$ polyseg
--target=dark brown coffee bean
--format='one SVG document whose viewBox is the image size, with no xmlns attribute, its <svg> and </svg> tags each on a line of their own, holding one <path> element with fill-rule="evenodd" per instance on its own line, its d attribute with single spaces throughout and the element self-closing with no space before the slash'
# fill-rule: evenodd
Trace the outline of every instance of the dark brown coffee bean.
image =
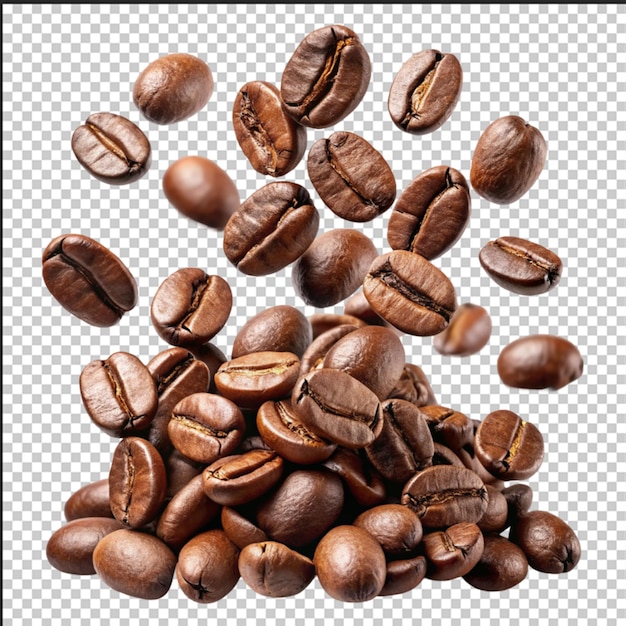
<svg viewBox="0 0 626 626">
<path fill-rule="evenodd" d="M 488 505 L 488 495 L 482 480 L 471 470 L 450 465 L 436 465 L 423 470 L 408 481 L 403 490 L 401 502 L 417 513 L 424 527 L 429 528 L 445 528 L 461 522 L 476 523 L 484 514 Z"/>
<path fill-rule="evenodd" d="M 543 460 L 544 450 L 544 442 L 543 437 L 537 427 L 523 419 L 512 411 L 504 410 L 499 410 L 488 414 L 476 431 L 474 445 L 475 452 L 478 459 L 490 473 L 503 480 L 524 480 L 529 478 L 537 472 Z"/>
<path fill-rule="evenodd" d="M 370 600 L 379 595 L 383 588 L 387 570 L 384 552 L 375 538 L 366 531 L 355 526 L 341 525 L 330 530 L 318 544 L 313 558 L 319 583 L 329 595 L 337 600 L 345 602 L 362 602 Z"/>
<path fill-rule="evenodd" d="M 369 221 L 382 214 L 392 205 L 396 195 L 396 184 L 394 174 L 382 155 L 366 140 L 352 132 L 341 131 L 333 133 L 328 139 L 320 139 L 313 144 L 307 160 L 307 169 L 310 180 L 325 204 L 339 217 L 354 222 L 364 222 Z"/>
<path fill-rule="evenodd" d="M 282 458 L 272 451 L 260 450 L 253 450 L 240 455 L 233 455 L 220 458 L 205 469 L 203 473 L 203 487 L 206 494 L 213 501 L 226 506 L 235 506 L 249 502 L 261 496 L 274 486 L 282 478 L 284 464 Z"/>
<path fill-rule="evenodd" d="M 146 599 L 157 599 L 163 597 L 169 591 L 173 578 L 176 565 L 176 557 L 163 541 L 149 534 L 135 530 L 122 529 L 109 534 L 99 541 L 93 553 L 93 564 L 97 573 L 106 585 L 119 592 L 131 596 Z"/>
<path fill-rule="evenodd" d="M 108 477 L 103 479 L 84 485 L 71 495 L 64 506 L 64 516 L 67 521 L 88 517 L 103 517 L 114 518 L 113 513 L 111 512 L 109 500 L 109 484 Z"/>
<path fill-rule="evenodd" d="M 501 492 L 507 503 L 508 514 L 507 516 L 506 527 L 514 525 L 519 517 L 529 511 L 533 501 L 533 490 L 529 485 L 518 483 L 505 488 Z"/>
<path fill-rule="evenodd" d="M 402 559 L 391 561 L 387 563 L 387 571 L 384 586 L 379 595 L 384 596 L 402 594 L 412 590 L 418 586 L 426 576 L 427 566 L 426 558 L 423 556 L 418 556 L 410 559 Z"/>
<path fill-rule="evenodd" d="M 467 444 L 461 448 L 455 450 L 455 453 L 465 467 L 471 470 L 478 475 L 485 485 L 490 484 L 500 490 L 504 488 L 505 484 L 502 480 L 488 471 L 478 458 L 475 452 L 474 443 L 473 441 L 471 444 Z"/>
<path fill-rule="evenodd" d="M 202 392 L 189 395 L 181 400 L 174 406 L 168 426 L 168 434 L 173 445 L 186 457 L 199 463 L 210 464 L 218 458 L 232 453 L 242 440 L 246 426 L 243 414 L 233 402 L 218 395 Z"/>
<path fill-rule="evenodd" d="M 231 216 L 239 208 L 240 200 L 238 191 L 232 179 L 221 167 L 214 162 L 204 157 L 191 155 L 181 158 L 170 165 L 163 177 L 163 191 L 168 200 L 181 214 L 190 219 L 217 230 L 223 230 Z"/>
<path fill-rule="evenodd" d="M 427 577 L 434 580 L 451 580 L 465 575 L 477 564 L 482 554 L 484 547 L 483 535 L 476 524 L 463 522 L 450 526 L 446 530 L 429 533 L 424 536 L 424 551 L 428 564 Z"/>
<path fill-rule="evenodd" d="M 442 355 L 465 357 L 478 353 L 489 341 L 492 330 L 492 323 L 490 315 L 483 307 L 469 303 L 464 303 L 458 307 L 451 319 L 447 328 L 433 338 L 433 348 Z"/>
<path fill-rule="evenodd" d="M 305 589 L 315 577 L 315 568 L 311 560 L 279 542 L 268 541 L 268 542 L 250 544 L 243 549 L 240 554 L 238 564 L 241 577 L 252 590 L 264 596 L 279 598 L 296 595 Z"/>
<path fill-rule="evenodd" d="M 366 455 L 373 467 L 386 479 L 399 483 L 405 483 L 417 472 L 431 465 L 434 452 L 433 440 L 427 424 L 419 409 L 413 404 L 401 399 L 392 399 L 384 401 L 381 405 L 383 414 L 383 426 L 381 434 L 374 442 L 365 448 Z"/>
<path fill-rule="evenodd" d="M 390 88 L 388 100 L 388 109 L 392 120 L 397 127 L 406 132 L 417 135 L 433 132 L 442 126 L 451 115 L 459 99 L 462 87 L 463 77 L 462 67 L 454 55 L 433 50 L 423 50 L 409 58 L 402 66 L 396 75 Z"/>
<path fill-rule="evenodd" d="M 389 395 L 390 399 L 396 398 L 410 402 L 418 407 L 437 404 L 435 396 L 429 381 L 423 371 L 419 366 L 409 363 L 405 363 L 402 375 L 393 390 Z"/>
<path fill-rule="evenodd" d="M 54 532 L 48 541 L 46 547 L 46 554 L 48 562 L 56 569 L 65 573 L 81 575 L 91 575 L 96 573 L 92 562 L 93 552 L 99 541 L 105 536 L 110 533 L 123 528 L 122 524 L 116 520 L 109 517 L 85 517 L 70 521 Z"/>
<path fill-rule="evenodd" d="M 204 464 L 197 463 L 182 455 L 179 451 L 172 447 L 171 451 L 164 457 L 164 462 L 168 479 L 168 483 L 166 497 L 166 501 L 171 499 L 195 477 L 202 473 L 205 468 Z"/>
<path fill-rule="evenodd" d="M 313 341 L 322 334 L 338 326 L 350 325 L 360 329 L 368 324 L 357 317 L 350 315 L 335 313 L 314 313 L 308 318 L 311 325 Z"/>
<path fill-rule="evenodd" d="M 232 306 L 232 294 L 229 284 L 218 275 L 210 275 L 198 268 L 184 268 L 176 271 L 161 283 L 151 303 L 150 314 L 152 322 L 158 335 L 170 345 L 186 347 L 204 344 L 217 334 L 227 322 Z"/>
<path fill-rule="evenodd" d="M 139 127 L 124 117 L 111 113 L 101 112 L 90 115 L 85 122 L 74 131 L 71 142 L 73 152 L 80 163 L 94 178 L 109 184 L 119 185 L 135 182 L 146 174 L 151 164 L 151 146 L 149 140 Z"/>
<path fill-rule="evenodd" d="M 210 383 L 208 388 L 209 392 L 214 393 L 216 392 L 216 387 L 213 379 L 215 374 L 221 365 L 228 360 L 227 357 L 222 350 L 212 343 L 208 343 L 198 346 L 191 346 L 189 350 L 194 356 L 198 360 L 204 363 L 207 367 L 209 371 L 209 377 Z"/>
<path fill-rule="evenodd" d="M 308 34 L 301 42 L 294 52 L 283 71 L 281 83 L 281 97 L 290 116 L 304 126 L 315 128 L 326 128 L 332 126 L 350 114 L 359 104 L 367 90 L 371 76 L 371 63 L 367 52 L 356 33 L 344 26 L 335 24 L 320 28 Z"/>
<path fill-rule="evenodd" d="M 350 448 L 360 448 L 370 444 L 380 435 L 383 425 L 381 408 L 377 396 L 360 382 L 344 372 L 327 368 L 323 368 L 311 372 L 300 378 L 294 387 L 291 399 L 292 406 L 303 425 L 322 437 L 340 445 Z"/>
<path fill-rule="evenodd" d="M 497 488 L 486 483 L 485 487 L 488 493 L 488 506 L 486 511 L 477 523 L 483 534 L 492 533 L 499 534 L 507 528 L 508 510 L 508 505 L 507 500 Z"/>
<path fill-rule="evenodd" d="M 519 584 L 526 578 L 528 570 L 528 562 L 522 550 L 513 543 L 504 537 L 496 535 L 484 536 L 484 548 L 481 558 L 472 570 L 467 574 L 463 576 L 464 580 L 473 587 L 486 591 L 503 591 Z"/>
<path fill-rule="evenodd" d="M 453 465 L 459 467 L 466 467 L 456 453 L 448 447 L 434 441 L 434 450 L 432 462 L 433 465 Z"/>
<path fill-rule="evenodd" d="M 249 519 L 238 510 L 224 505 L 221 512 L 221 524 L 223 529 L 229 538 L 239 549 L 243 549 L 247 545 L 255 543 L 261 543 L 269 540 L 266 534 L 260 529 Z"/>
<path fill-rule="evenodd" d="M 136 437 L 127 437 L 119 442 L 113 455 L 109 476 L 110 504 L 114 517 L 127 527 L 137 529 L 154 520 L 164 503 L 167 487 L 167 478 L 164 463 L 158 451 L 146 440 Z"/>
<path fill-rule="evenodd" d="M 135 82 L 133 89 L 133 99 L 134 103 L 146 119 L 157 124 L 168 125 L 187 119 L 205 107 L 213 92 L 214 83 L 211 71 L 205 62 L 198 57 L 183 53 L 174 53 L 162 57 L 149 64 L 141 73 Z"/>
<path fill-rule="evenodd" d="M 247 83 L 239 90 L 233 106 L 232 121 L 237 141 L 247 159 L 255 170 L 261 174 L 276 177 L 283 176 L 295 168 L 303 157 L 307 143 L 306 128 L 298 123 L 286 113 L 280 95 L 279 89 L 270 83 L 262 81 L 252 81 Z"/>
<path fill-rule="evenodd" d="M 277 272 L 293 262 L 301 256 L 314 240 L 319 228 L 319 214 L 306 190 L 298 184 L 284 181 L 269 183 L 248 197 L 230 218 L 224 230 L 223 247 L 227 258 L 244 274 L 261 276 Z"/>
<path fill-rule="evenodd" d="M 228 538 L 222 530 L 214 529 L 199 534 L 186 543 L 180 552 L 176 569 L 176 578 L 181 589 L 188 598 L 203 604 L 215 602 L 225 597 L 236 585 L 240 577 L 238 567 L 239 550 Z"/>
<path fill-rule="evenodd" d="M 304 375 L 315 369 L 320 369 L 328 352 L 338 340 L 357 329 L 357 327 L 351 324 L 343 324 L 331 327 L 330 329 L 322 333 L 312 341 L 304 353 L 301 359 L 300 374 Z"/>
<path fill-rule="evenodd" d="M 116 324 L 126 312 L 134 308 L 137 302 L 137 287 L 135 279 L 120 259 L 108 249 L 96 241 L 83 235 L 69 234 L 57 237 L 48 244 L 42 255 L 42 275 L 47 288 L 63 308 L 83 321 L 98 327 L 107 327 Z"/>
<path fill-rule="evenodd" d="M 523 337 L 512 342 L 502 349 L 498 358 L 497 366 L 499 375 L 504 384 L 512 387 L 528 389 L 559 389 L 578 379 L 583 373 L 584 365 L 582 357 L 577 347 L 566 339 L 556 336 L 539 334 Z"/>
<path fill-rule="evenodd" d="M 453 409 L 436 405 L 429 405 L 420 407 L 419 411 L 423 415 L 435 441 L 441 443 L 455 451 L 472 442 L 474 438 L 474 425 L 471 419 L 462 413 Z"/>
<path fill-rule="evenodd" d="M 471 209 L 471 199 L 468 185 L 464 176 L 456 169 L 443 165 L 431 168 L 418 175 L 403 192 L 399 198 L 389 219 L 387 231 L 387 239 L 391 248 L 414 252 L 430 260 L 437 258 L 450 249 L 461 237 L 469 221 Z"/>
<path fill-rule="evenodd" d="M 495 120 L 482 133 L 476 145 L 471 164 L 470 181 L 473 188 L 481 197 L 498 204 L 510 204 L 524 196 L 537 180 L 544 166 L 547 153 L 547 144 L 540 131 L 518 116 L 510 115 Z"/>
<path fill-rule="evenodd" d="M 359 231 L 351 229 L 335 229 L 326 232 L 316 238 L 308 249 L 292 266 L 292 282 L 297 295 L 307 304 L 319 308 L 330 307 L 351 295 L 360 287 L 368 270 L 378 253 L 372 241 Z"/>
<path fill-rule="evenodd" d="M 446 275 L 424 258 L 416 254 L 403 250 L 398 250 L 378 256 L 372 263 L 364 279 L 363 286 L 364 293 L 374 310 L 395 327 L 411 335 L 426 336 L 437 334 L 446 328 L 456 308 L 456 295 L 454 287 Z"/>
<path fill-rule="evenodd" d="M 101 430 L 114 437 L 120 437 L 136 433 L 150 425 L 156 413 L 158 401 L 156 386 L 148 369 L 136 356 L 125 352 L 117 352 L 105 360 L 92 361 L 81 372 L 79 381 L 82 400 L 86 410 L 92 420 Z"/>
</svg>

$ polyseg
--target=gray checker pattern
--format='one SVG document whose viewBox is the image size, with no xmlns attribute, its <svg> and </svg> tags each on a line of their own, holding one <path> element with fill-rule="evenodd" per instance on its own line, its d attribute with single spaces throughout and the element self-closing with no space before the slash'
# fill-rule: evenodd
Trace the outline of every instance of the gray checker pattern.
<svg viewBox="0 0 626 626">
<path fill-rule="evenodd" d="M 619 5 L 332 5 L 206 5 L 3 5 L 3 619 L 14 626 L 55 625 L 287 624 L 297 626 L 388 624 L 615 624 L 626 617 L 625 394 L 625 169 L 626 18 Z M 81 405 L 77 379 L 86 363 L 124 349 L 145 361 L 167 347 L 150 327 L 149 304 L 159 284 L 176 269 L 193 265 L 224 276 L 233 288 L 234 304 L 230 322 L 213 341 L 228 353 L 238 327 L 251 315 L 273 304 L 293 304 L 312 314 L 293 293 L 289 268 L 260 280 L 238 274 L 223 255 L 220 234 L 181 217 L 163 196 L 161 178 L 170 163 L 186 154 L 200 154 L 218 162 L 236 181 L 242 200 L 267 181 L 247 164 L 235 140 L 229 109 L 240 86 L 255 78 L 279 84 L 283 67 L 300 40 L 310 31 L 329 23 L 345 23 L 358 33 L 371 56 L 373 72 L 369 90 L 359 107 L 335 128 L 358 132 L 384 154 L 396 175 L 399 192 L 425 168 L 446 162 L 469 175 L 472 150 L 482 130 L 498 116 L 517 113 L 539 128 L 548 141 L 548 162 L 537 183 L 521 200 L 509 206 L 495 206 L 473 194 L 473 219 L 456 247 L 435 263 L 451 277 L 460 300 L 487 306 L 495 322 L 491 343 L 478 355 L 458 360 L 437 355 L 430 339 L 404 336 L 406 355 L 429 373 L 440 402 L 479 419 L 495 408 L 510 408 L 538 425 L 547 443 L 543 468 L 529 482 L 536 494 L 534 506 L 563 516 L 579 535 L 584 552 L 579 566 L 567 575 L 547 575 L 531 570 L 522 585 L 502 593 L 482 593 L 461 581 L 424 583 L 413 592 L 357 605 L 334 602 L 315 581 L 295 598 L 271 599 L 254 594 L 241 582 L 225 600 L 204 607 L 186 599 L 175 582 L 166 597 L 150 602 L 127 597 L 105 587 L 97 578 L 60 574 L 45 561 L 46 540 L 63 522 L 63 504 L 78 487 L 106 476 L 115 442 L 91 424 Z M 63 310 L 46 289 L 41 276 L 41 251 L 54 236 L 70 232 L 84 233 L 108 246 L 125 261 L 139 283 L 139 305 L 112 329 L 91 328 Z M 463 95 L 450 120 L 438 132 L 422 137 L 407 136 L 392 125 L 385 103 L 394 73 L 411 54 L 428 47 L 457 54 L 465 72 Z M 198 55 L 212 67 L 216 87 L 208 106 L 192 118 L 169 128 L 146 123 L 132 103 L 131 88 L 140 71 L 153 59 L 176 50 Z M 71 132 L 95 111 L 114 111 L 138 123 L 152 140 L 154 164 L 146 177 L 131 186 L 111 187 L 90 178 L 71 154 Z M 586 363 L 582 379 L 558 392 L 509 390 L 499 380 L 495 364 L 500 349 L 514 338 L 537 332 L 563 335 L 579 346 Z M 558 252 L 566 264 L 562 283 L 547 296 L 523 297 L 503 291 L 483 273 L 476 255 L 488 240 L 507 233 L 535 240 Z M 335 218 L 311 188 L 304 161 L 285 178 L 307 185 L 322 213 L 320 231 L 352 225 Z M 387 214 L 359 227 L 385 252 Z M 309 131 L 309 145 L 333 131 Z"/>
</svg>

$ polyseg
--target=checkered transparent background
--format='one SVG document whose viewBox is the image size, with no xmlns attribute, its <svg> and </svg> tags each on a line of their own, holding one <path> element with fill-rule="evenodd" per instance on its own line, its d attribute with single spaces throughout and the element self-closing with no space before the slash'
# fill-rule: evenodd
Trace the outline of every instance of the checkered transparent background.
<svg viewBox="0 0 626 626">
<path fill-rule="evenodd" d="M 3 10 L 3 618 L 10 624 L 105 624 L 164 625 L 195 623 L 326 625 L 445 623 L 474 626 L 507 622 L 530 624 L 614 624 L 625 615 L 625 306 L 625 11 L 616 5 L 4 5 Z M 96 577 L 76 577 L 55 571 L 45 560 L 45 542 L 62 523 L 64 501 L 80 486 L 106 476 L 115 442 L 90 423 L 81 405 L 77 378 L 87 363 L 122 349 L 147 361 L 166 346 L 151 328 L 148 305 L 159 284 L 178 267 L 196 266 L 224 276 L 233 287 L 234 305 L 229 324 L 213 341 L 228 354 L 238 326 L 264 307 L 284 303 L 305 308 L 292 291 L 289 268 L 261 280 L 238 274 L 223 256 L 220 234 L 181 217 L 167 202 L 160 183 L 168 164 L 185 155 L 200 154 L 218 162 L 236 181 L 242 200 L 267 181 L 247 164 L 237 145 L 230 119 L 232 102 L 241 85 L 256 78 L 279 84 L 281 71 L 297 44 L 309 32 L 330 22 L 352 26 L 370 53 L 373 69 L 369 90 L 356 111 L 335 127 L 363 135 L 389 160 L 401 191 L 421 170 L 446 162 L 468 175 L 472 150 L 482 130 L 496 117 L 517 113 L 541 130 L 548 142 L 548 163 L 534 187 L 513 206 L 494 206 L 473 194 L 472 222 L 455 248 L 436 262 L 453 280 L 460 300 L 487 306 L 495 322 L 492 341 L 480 354 L 459 361 L 436 354 L 429 339 L 403 337 L 408 356 L 428 372 L 440 402 L 478 418 L 497 408 L 511 408 L 539 426 L 546 440 L 546 461 L 530 483 L 536 494 L 534 506 L 562 516 L 577 530 L 584 551 L 579 566 L 567 575 L 545 575 L 532 570 L 519 588 L 490 595 L 460 582 L 425 582 L 413 592 L 357 605 L 335 603 L 315 582 L 295 598 L 275 600 L 253 594 L 241 582 L 229 597 L 213 605 L 195 605 L 174 584 L 164 599 L 148 602 L 124 596 L 105 587 Z M 114 328 L 97 329 L 72 317 L 54 301 L 42 282 L 40 254 L 52 237 L 69 232 L 85 233 L 108 246 L 125 261 L 139 283 L 139 305 Z M 410 55 L 428 47 L 457 54 L 465 72 L 462 97 L 451 119 L 435 134 L 414 138 L 393 127 L 385 103 L 394 73 Z M 147 176 L 131 186 L 111 187 L 90 178 L 70 152 L 71 133 L 91 112 L 112 111 L 131 118 L 146 132 L 153 146 L 153 165 Z M 132 103 L 132 86 L 140 71 L 153 59 L 176 50 L 198 55 L 212 67 L 216 88 L 208 106 L 192 118 L 169 128 L 146 123 Z M 587 365 L 582 379 L 558 392 L 511 390 L 500 384 L 495 365 L 499 350 L 513 338 L 541 331 L 565 336 L 579 346 Z M 500 290 L 482 271 L 476 255 L 487 241 L 505 233 L 528 238 L 555 250 L 565 262 L 564 277 L 556 290 L 543 296 L 523 297 Z M 320 231 L 347 225 L 325 208 L 309 183 L 304 162 L 284 178 L 307 185 L 322 213 Z M 360 227 L 384 252 L 387 214 Z M 309 145 L 332 130 L 308 131 Z"/>
</svg>

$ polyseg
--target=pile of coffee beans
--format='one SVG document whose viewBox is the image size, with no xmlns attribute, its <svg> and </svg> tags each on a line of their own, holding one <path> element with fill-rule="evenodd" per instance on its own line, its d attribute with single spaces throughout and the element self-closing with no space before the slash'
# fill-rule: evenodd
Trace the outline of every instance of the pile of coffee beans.
<svg viewBox="0 0 626 626">
<path fill-rule="evenodd" d="M 135 355 L 122 351 L 84 365 L 79 382 L 83 406 L 95 426 L 118 441 L 107 477 L 78 489 L 64 504 L 65 524 L 48 539 L 49 564 L 66 573 L 96 575 L 120 593 L 151 600 L 166 595 L 175 577 L 184 595 L 199 603 L 215 602 L 228 595 L 240 579 L 263 596 L 283 597 L 301 593 L 315 577 L 330 597 L 351 603 L 414 590 L 424 578 L 443 581 L 461 577 L 470 585 L 486 591 L 504 591 L 524 581 L 529 567 L 548 573 L 568 572 L 580 560 L 580 542 L 566 522 L 547 511 L 531 511 L 534 491 L 525 482 L 541 468 L 545 442 L 537 426 L 509 409 L 494 410 L 480 421 L 439 403 L 424 371 L 406 355 L 401 335 L 432 336 L 438 353 L 463 357 L 479 352 L 489 341 L 493 323 L 486 309 L 471 303 L 457 304 L 455 286 L 432 262 L 458 242 L 471 216 L 470 188 L 462 173 L 446 164 L 421 172 L 396 200 L 395 175 L 380 153 L 363 138 L 351 132 L 335 132 L 311 145 L 307 160 L 308 178 L 327 208 L 354 224 L 374 220 L 396 203 L 388 221 L 389 251 L 380 254 L 370 239 L 354 227 L 318 233 L 320 216 L 306 188 L 296 182 L 271 181 L 240 204 L 236 185 L 217 164 L 194 154 L 170 164 L 162 183 L 166 197 L 184 216 L 223 232 L 224 255 L 244 274 L 261 277 L 291 265 L 293 289 L 304 303 L 323 309 L 345 301 L 343 313 L 320 312 L 307 317 L 296 307 L 278 303 L 254 315 L 239 329 L 228 356 L 211 341 L 228 321 L 233 303 L 231 287 L 223 278 L 199 268 L 180 267 L 162 282 L 151 301 L 150 320 L 158 336 L 170 346 L 145 364 Z M 280 178 L 295 168 L 306 152 L 306 128 L 328 128 L 354 111 L 367 90 L 371 75 L 370 56 L 355 32 L 343 25 L 331 25 L 307 34 L 285 67 L 280 88 L 259 80 L 245 84 L 234 99 L 233 122 L 236 139 L 253 169 Z M 43 253 L 43 278 L 51 294 L 71 313 L 88 324 L 110 327 L 137 304 L 136 279 L 117 255 L 86 235 L 66 234 L 53 239 Z M 507 116 L 493 122 L 478 140 L 469 178 L 476 193 L 493 202 L 511 203 L 529 190 L 545 165 L 546 146 L 541 133 L 519 117 Z M 453 54 L 427 49 L 412 56 L 396 73 L 387 104 L 392 122 L 404 132 L 421 135 L 435 131 L 448 120 L 462 92 L 462 66 Z M 212 96 L 213 74 L 203 61 L 188 54 L 170 54 L 151 63 L 136 80 L 132 98 L 145 119 L 170 125 L 197 113 Z M 89 173 L 108 184 L 133 183 L 149 170 L 151 146 L 143 132 L 131 121 L 112 113 L 96 113 L 75 131 L 71 142 L 76 157 Z M 513 340 L 499 355 L 498 372 L 505 385 L 529 389 L 560 388 L 582 376 L 583 362 L 577 347 L 561 337 L 538 335 Z M 500 287 L 524 295 L 543 294 L 558 284 L 563 266 L 557 254 L 532 241 L 505 235 L 484 246 L 478 260 Z"/>
</svg>

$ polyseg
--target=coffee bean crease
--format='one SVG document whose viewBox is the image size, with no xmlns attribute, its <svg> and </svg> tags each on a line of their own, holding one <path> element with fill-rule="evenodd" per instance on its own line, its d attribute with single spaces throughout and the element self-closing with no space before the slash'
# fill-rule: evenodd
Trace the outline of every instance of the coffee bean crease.
<svg viewBox="0 0 626 626">
<path fill-rule="evenodd" d="M 445 56 L 438 52 L 435 56 L 433 64 L 424 77 L 419 77 L 415 85 L 413 85 L 409 91 L 410 95 L 410 99 L 407 105 L 407 113 L 401 122 L 401 126 L 406 128 L 412 119 L 419 119 L 420 115 L 419 109 L 429 90 L 440 63 Z"/>
<path fill-rule="evenodd" d="M 549 283 L 551 284 L 559 280 L 561 271 L 559 266 L 543 261 L 534 257 L 528 252 L 506 244 L 499 240 L 497 240 L 493 243 L 507 253 L 525 259 L 530 264 L 546 272 L 546 277 Z"/>
</svg>

